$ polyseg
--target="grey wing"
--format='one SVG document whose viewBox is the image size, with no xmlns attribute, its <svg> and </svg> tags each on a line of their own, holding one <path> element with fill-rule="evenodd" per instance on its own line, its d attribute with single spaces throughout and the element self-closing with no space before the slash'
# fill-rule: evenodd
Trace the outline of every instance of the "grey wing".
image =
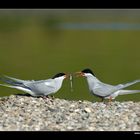
<svg viewBox="0 0 140 140">
<path fill-rule="evenodd" d="M 55 92 L 55 90 L 54 81 L 52 79 L 48 79 L 48 80 L 34 81 L 35 82 L 26 83 L 25 86 L 29 87 L 31 91 L 32 91 L 38 95 L 47 95 Z"/>
<path fill-rule="evenodd" d="M 98 96 L 105 97 L 110 95 L 116 91 L 118 89 L 113 86 L 108 84 L 102 83 L 100 83 L 97 87 L 93 89 L 93 92 Z"/>
<path fill-rule="evenodd" d="M 132 85 L 137 83 L 140 82 L 140 80 L 134 80 L 134 81 L 127 83 L 117 85 L 115 86 L 119 89 L 122 89 Z"/>
</svg>

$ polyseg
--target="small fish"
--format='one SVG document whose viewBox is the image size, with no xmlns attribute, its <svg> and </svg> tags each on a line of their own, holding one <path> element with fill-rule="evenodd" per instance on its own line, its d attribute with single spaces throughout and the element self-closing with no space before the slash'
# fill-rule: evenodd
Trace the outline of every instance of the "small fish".
<svg viewBox="0 0 140 140">
<path fill-rule="evenodd" d="M 70 75 L 70 84 L 71 92 L 73 92 L 73 78 L 71 73 Z"/>
</svg>

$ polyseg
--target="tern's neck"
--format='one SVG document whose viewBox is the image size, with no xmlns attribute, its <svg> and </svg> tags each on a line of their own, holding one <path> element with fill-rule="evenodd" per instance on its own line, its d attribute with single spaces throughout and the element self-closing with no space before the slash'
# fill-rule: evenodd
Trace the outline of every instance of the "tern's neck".
<svg viewBox="0 0 140 140">
<path fill-rule="evenodd" d="M 58 77 L 60 78 L 56 78 L 55 81 L 56 85 L 55 83 L 56 87 L 57 90 L 61 88 L 64 78 L 62 77 Z"/>
</svg>

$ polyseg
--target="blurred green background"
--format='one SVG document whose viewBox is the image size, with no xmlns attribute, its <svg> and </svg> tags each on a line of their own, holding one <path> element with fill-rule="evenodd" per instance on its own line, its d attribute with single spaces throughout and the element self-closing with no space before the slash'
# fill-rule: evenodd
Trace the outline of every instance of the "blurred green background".
<svg viewBox="0 0 140 140">
<path fill-rule="evenodd" d="M 91 68 L 97 77 L 102 81 L 109 84 L 116 84 L 128 82 L 136 79 L 140 79 L 140 10 L 0 10 L 0 74 L 4 74 L 10 76 L 21 79 L 30 80 L 34 79 L 35 80 L 48 79 L 55 75 L 56 73 L 63 72 L 73 73 L 84 69 L 85 68 Z M 73 85 L 74 91 L 70 92 L 70 80 L 64 80 L 62 88 L 54 95 L 57 97 L 72 100 L 81 100 L 100 101 L 100 99 L 91 95 L 89 92 L 87 82 L 83 77 L 73 78 Z M 18 93 L 24 93 L 18 90 L 0 86 L 0 96 L 5 96 Z M 140 101 L 140 93 L 130 95 L 123 95 L 116 98 L 116 100 L 123 101 L 129 100 Z M 140 83 L 139 83 L 126 89 L 140 89 Z M 104 27 L 105 28 L 100 27 L 96 28 L 94 24 L 99 25 L 108 25 L 108 28 Z M 90 27 L 85 29 L 86 24 L 93 25 Z M 125 28 L 129 24 L 135 27 L 129 28 Z M 72 28 L 71 25 L 65 26 L 72 23 Z M 125 25 L 119 25 L 123 23 Z"/>
</svg>

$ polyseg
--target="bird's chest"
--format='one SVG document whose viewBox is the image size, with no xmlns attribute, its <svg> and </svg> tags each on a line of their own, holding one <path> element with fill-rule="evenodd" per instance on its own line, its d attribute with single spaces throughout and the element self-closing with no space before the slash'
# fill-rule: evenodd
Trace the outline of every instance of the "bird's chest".
<svg viewBox="0 0 140 140">
<path fill-rule="evenodd" d="M 60 89 L 62 84 L 60 83 L 62 82 L 58 82 L 56 81 L 55 80 L 54 85 L 56 91 Z"/>
</svg>

